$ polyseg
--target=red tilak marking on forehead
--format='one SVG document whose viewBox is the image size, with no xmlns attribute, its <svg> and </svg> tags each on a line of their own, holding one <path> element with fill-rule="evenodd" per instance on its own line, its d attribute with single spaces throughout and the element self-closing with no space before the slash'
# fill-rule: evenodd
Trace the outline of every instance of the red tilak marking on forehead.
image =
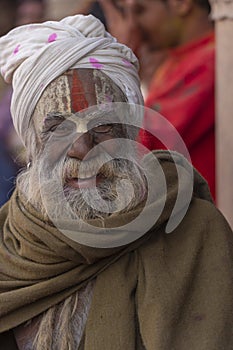
<svg viewBox="0 0 233 350">
<path fill-rule="evenodd" d="M 85 92 L 83 88 L 82 82 L 79 80 L 78 75 L 76 69 L 73 73 L 72 80 L 72 90 L 71 94 L 72 100 L 72 110 L 75 112 L 77 112 L 86 108 L 88 108 L 88 103 L 85 96 Z"/>
</svg>

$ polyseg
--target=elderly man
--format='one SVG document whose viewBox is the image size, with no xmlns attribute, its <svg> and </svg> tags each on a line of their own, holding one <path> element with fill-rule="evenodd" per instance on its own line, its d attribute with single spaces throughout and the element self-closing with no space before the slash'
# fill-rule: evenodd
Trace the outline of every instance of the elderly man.
<svg viewBox="0 0 233 350">
<path fill-rule="evenodd" d="M 5 349 L 70 350 L 171 349 L 231 349 L 233 340 L 232 291 L 233 287 L 232 250 L 233 239 L 231 230 L 223 217 L 212 204 L 207 185 L 201 177 L 182 156 L 162 151 L 142 157 L 144 152 L 135 141 L 143 113 L 142 102 L 137 73 L 137 61 L 131 50 L 115 41 L 95 17 L 78 15 L 55 22 L 22 26 L 15 29 L 0 39 L 0 59 L 1 71 L 6 81 L 13 83 L 12 113 L 14 124 L 28 151 L 28 168 L 19 175 L 16 190 L 9 202 L 0 211 L 0 234 L 0 332 L 1 346 Z"/>
</svg>

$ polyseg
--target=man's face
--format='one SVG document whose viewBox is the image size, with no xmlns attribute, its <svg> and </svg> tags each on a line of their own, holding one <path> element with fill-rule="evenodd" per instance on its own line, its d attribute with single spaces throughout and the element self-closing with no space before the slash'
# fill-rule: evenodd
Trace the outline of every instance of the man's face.
<svg viewBox="0 0 233 350">
<path fill-rule="evenodd" d="M 160 50 L 172 47 L 177 45 L 178 37 L 180 29 L 180 18 L 176 14 L 174 10 L 170 0 L 114 0 L 115 4 L 127 17 L 127 13 L 131 13 L 131 15 L 136 25 L 139 29 L 142 35 L 143 42 L 147 44 L 151 50 Z"/>
<path fill-rule="evenodd" d="M 42 149 L 49 138 L 53 138 L 55 142 L 50 142 L 52 161 L 57 162 L 61 154 L 62 145 L 68 148 L 67 156 L 80 162 L 85 160 L 85 164 L 91 158 L 100 156 L 99 151 L 91 151 L 95 146 L 104 142 L 106 150 L 111 156 L 114 151 L 116 146 L 115 138 L 124 136 L 122 128 L 119 124 L 113 123 L 112 111 L 105 111 L 97 107 L 107 104 L 110 110 L 113 103 L 118 101 L 123 102 L 124 96 L 117 86 L 106 76 L 101 73 L 97 70 L 73 70 L 55 80 L 46 90 L 37 105 L 33 120 L 35 126 L 37 137 Z M 91 171 L 86 170 L 86 174 L 79 174 L 79 178 L 66 178 L 66 184 L 75 188 L 94 186 L 93 179 L 96 174 L 93 168 L 93 175 Z M 75 132 L 78 139 L 71 143 L 71 137 Z M 100 174 L 96 180 L 101 181 Z M 88 113 L 79 113 L 88 110 Z M 65 144 L 68 140 L 68 145 Z M 105 142 L 110 140 L 112 142 Z"/>
<path fill-rule="evenodd" d="M 31 174 L 34 184 L 41 181 L 35 179 L 41 171 L 47 174 L 45 193 L 49 194 L 50 200 L 55 207 L 59 201 L 54 198 L 60 195 L 58 191 L 62 191 L 73 210 L 81 212 L 82 218 L 93 218 L 98 216 L 96 208 L 98 207 L 100 196 L 109 206 L 109 212 L 117 211 L 122 205 L 117 206 L 116 199 L 117 193 L 116 189 L 118 180 L 133 178 L 136 174 L 140 175 L 140 171 L 123 159 L 116 159 L 116 154 L 120 147 L 119 138 L 127 138 L 126 127 L 117 121 L 113 106 L 115 102 L 125 102 L 125 97 L 121 90 L 105 75 L 98 70 L 83 69 L 69 71 L 52 82 L 45 90 L 36 107 L 32 120 L 36 136 L 37 155 L 32 158 L 32 165 Z M 135 189 L 139 193 L 135 196 L 137 203 L 142 199 L 141 181 L 135 183 Z M 87 199 L 95 203 L 92 208 L 83 200 L 82 191 L 84 191 Z M 45 165 L 44 160 L 48 155 L 49 163 Z M 56 216 L 61 215 L 61 204 Z M 39 202 L 38 198 L 32 198 L 33 202 Z M 129 202 L 125 193 L 125 203 Z M 36 196 L 32 189 L 31 197 Z M 59 190 L 59 180 L 62 186 Z M 99 192 L 97 197 L 96 188 Z"/>
</svg>

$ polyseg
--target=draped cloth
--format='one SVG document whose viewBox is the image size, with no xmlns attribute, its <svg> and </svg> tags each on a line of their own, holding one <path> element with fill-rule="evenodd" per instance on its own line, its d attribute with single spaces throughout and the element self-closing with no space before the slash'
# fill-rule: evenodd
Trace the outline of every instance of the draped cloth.
<svg viewBox="0 0 233 350">
<path fill-rule="evenodd" d="M 177 228 L 170 234 L 165 234 L 165 226 L 175 202 L 179 185 L 185 189 L 189 184 L 186 180 L 187 172 L 181 162 L 175 167 L 171 157 L 165 152 L 158 152 L 157 156 L 165 174 L 168 188 L 166 204 L 160 218 L 148 232 L 136 241 L 125 246 L 103 249 L 83 246 L 66 238 L 54 227 L 44 222 L 40 214 L 28 204 L 17 190 L 10 201 L 1 209 L 0 216 L 1 237 L 0 246 L 0 333 L 10 329 L 37 315 L 66 298 L 94 278 L 96 279 L 92 303 L 80 349 L 91 350 L 148 349 L 175 350 L 198 349 L 207 350 L 231 349 L 233 340 L 233 300 L 232 296 L 233 284 L 233 241 L 232 232 L 223 217 L 213 205 L 205 182 L 199 174 L 194 171 L 194 192 L 193 199 L 184 218 Z M 136 215 L 134 211 L 124 216 L 112 218 L 114 227 Z M 178 187 L 176 168 L 178 165 L 184 172 Z"/>
<path fill-rule="evenodd" d="M 6 81 L 13 84 L 13 93 L 11 107 L 11 111 L 14 124 L 16 130 L 23 141 L 27 146 L 27 132 L 31 116 L 38 101 L 46 86 L 57 77 L 69 69 L 76 68 L 85 68 L 98 69 L 108 75 L 125 94 L 129 103 L 143 104 L 138 75 L 138 60 L 131 50 L 126 46 L 117 42 L 105 29 L 102 23 L 97 19 L 91 15 L 87 16 L 79 15 L 67 17 L 58 22 L 54 21 L 26 25 L 15 28 L 6 35 L 0 38 L 0 61 L 1 73 Z"/>
</svg>

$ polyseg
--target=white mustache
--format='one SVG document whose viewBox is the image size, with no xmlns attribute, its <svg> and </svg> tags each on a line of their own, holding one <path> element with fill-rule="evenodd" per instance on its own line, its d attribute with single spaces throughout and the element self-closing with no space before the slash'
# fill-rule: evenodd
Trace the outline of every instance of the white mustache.
<svg viewBox="0 0 233 350">
<path fill-rule="evenodd" d="M 63 170 L 63 179 L 77 178 L 81 179 L 85 179 L 97 176 L 97 174 L 100 174 L 104 176 L 109 177 L 114 175 L 114 168 L 112 163 L 110 162 L 112 159 L 109 155 L 105 154 L 100 154 L 98 157 L 92 158 L 88 160 L 84 160 L 82 161 L 72 158 L 66 158 L 64 163 Z"/>
</svg>

